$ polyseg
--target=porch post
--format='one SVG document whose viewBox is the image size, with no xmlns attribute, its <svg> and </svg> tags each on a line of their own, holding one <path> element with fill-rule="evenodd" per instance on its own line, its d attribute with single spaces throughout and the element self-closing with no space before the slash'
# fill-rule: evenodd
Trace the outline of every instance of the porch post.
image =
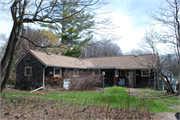
<svg viewBox="0 0 180 120">
<path fill-rule="evenodd" d="M 154 89 L 156 89 L 156 73 L 154 68 L 153 72 L 154 70 Z"/>
<path fill-rule="evenodd" d="M 136 70 L 134 70 L 134 85 L 136 88 Z"/>
</svg>

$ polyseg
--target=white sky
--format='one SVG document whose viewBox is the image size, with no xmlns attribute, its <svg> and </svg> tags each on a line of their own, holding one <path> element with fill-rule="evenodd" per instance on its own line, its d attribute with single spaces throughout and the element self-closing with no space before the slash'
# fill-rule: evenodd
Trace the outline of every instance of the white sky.
<svg viewBox="0 0 180 120">
<path fill-rule="evenodd" d="M 141 41 L 144 35 L 144 33 L 148 24 L 148 12 L 149 14 L 152 10 L 157 9 L 157 6 L 161 4 L 163 0 L 112 0 L 112 2 L 110 5 L 111 8 L 114 9 L 113 13 L 111 13 L 112 18 L 114 19 L 114 24 L 115 24 L 121 28 L 119 28 L 116 30 L 116 34 L 121 36 L 122 34 L 122 38 L 115 42 L 121 47 L 121 51 L 122 49 L 123 53 L 128 52 L 132 49 L 140 49 L 138 45 Z"/>
<path fill-rule="evenodd" d="M 163 1 L 165 0 L 112 0 L 112 2 L 107 6 L 114 11 L 109 14 L 110 16 L 113 20 L 113 24 L 117 26 L 117 28 L 115 31 L 117 36 L 122 36 L 121 39 L 120 39 L 114 42 L 116 43 L 120 46 L 123 53 L 127 52 L 134 48 L 135 49 L 140 49 L 138 46 L 138 45 L 141 41 L 144 35 L 148 21 L 148 15 L 147 13 L 157 8 L 157 4 L 158 6 Z M 6 34 L 6 37 L 9 37 L 11 31 L 12 25 L 11 17 L 10 14 L 8 18 L 6 18 L 6 19 L 1 16 L 0 17 L 0 33 L 2 33 Z M 1 41 L 0 44 L 2 44 Z"/>
</svg>

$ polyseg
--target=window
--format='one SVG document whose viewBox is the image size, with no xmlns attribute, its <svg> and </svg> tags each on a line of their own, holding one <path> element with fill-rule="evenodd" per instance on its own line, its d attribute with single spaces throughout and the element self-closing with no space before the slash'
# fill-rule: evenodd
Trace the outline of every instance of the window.
<svg viewBox="0 0 180 120">
<path fill-rule="evenodd" d="M 93 73 L 93 75 L 98 76 L 100 75 L 100 70 L 94 70 Z"/>
<path fill-rule="evenodd" d="M 122 76 L 126 76 L 126 71 L 122 70 L 124 71 L 120 71 L 120 75 Z"/>
<path fill-rule="evenodd" d="M 61 68 L 54 68 L 54 76 L 61 76 Z"/>
<path fill-rule="evenodd" d="M 79 70 L 77 69 L 73 69 L 73 76 L 79 76 Z"/>
<path fill-rule="evenodd" d="M 141 76 L 147 77 L 150 76 L 150 72 L 147 68 L 147 70 L 141 70 Z"/>
<path fill-rule="evenodd" d="M 115 70 L 115 77 L 119 77 L 119 70 Z"/>
<path fill-rule="evenodd" d="M 25 67 L 25 76 L 31 76 L 32 74 L 32 67 Z"/>
</svg>

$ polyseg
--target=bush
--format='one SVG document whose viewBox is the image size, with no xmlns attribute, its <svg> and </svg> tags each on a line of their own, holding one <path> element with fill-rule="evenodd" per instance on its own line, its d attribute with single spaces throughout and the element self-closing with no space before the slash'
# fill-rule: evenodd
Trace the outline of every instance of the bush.
<svg viewBox="0 0 180 120">
<path fill-rule="evenodd" d="M 7 84 L 12 85 L 16 85 L 16 81 L 12 79 L 9 79 L 7 83 Z"/>
<path fill-rule="evenodd" d="M 80 72 L 78 77 L 70 77 L 73 76 L 72 73 L 73 72 L 69 72 L 65 71 L 65 75 L 64 73 L 65 78 L 70 78 L 70 81 L 69 90 L 84 91 L 97 89 L 95 88 L 99 86 L 102 84 L 102 76 L 94 76 L 92 71 L 86 71 L 88 72 L 80 71 Z"/>
</svg>

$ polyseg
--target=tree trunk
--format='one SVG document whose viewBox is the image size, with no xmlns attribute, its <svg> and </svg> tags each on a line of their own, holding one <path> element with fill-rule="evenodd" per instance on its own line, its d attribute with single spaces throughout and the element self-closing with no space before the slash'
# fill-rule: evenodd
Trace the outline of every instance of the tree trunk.
<svg viewBox="0 0 180 120">
<path fill-rule="evenodd" d="M 180 69 L 180 64 L 179 65 L 180 59 L 180 55 L 179 58 L 179 62 L 178 60 L 179 69 Z M 180 83 L 180 75 L 180 70 L 179 71 L 179 83 Z M 177 90 L 179 91 L 178 92 L 180 93 L 180 89 Z M 179 87 L 180 88 L 180 85 L 179 85 Z"/>
<path fill-rule="evenodd" d="M 172 94 L 176 94 L 175 93 L 167 77 L 168 76 L 165 76 L 165 75 L 161 73 L 162 76 L 165 77 L 166 81 L 168 88 Z"/>
<path fill-rule="evenodd" d="M 1 79 L 4 75 L 5 69 L 8 63 L 10 56 L 10 52 L 12 49 L 13 44 L 16 32 L 15 33 L 16 29 L 15 25 L 13 25 L 13 28 L 11 32 L 9 40 L 7 46 L 5 53 L 1 62 Z"/>
<path fill-rule="evenodd" d="M 3 90 L 4 89 L 7 82 L 10 74 L 11 68 L 13 61 L 13 57 L 16 49 L 16 45 L 18 41 L 18 37 L 22 28 L 21 24 L 20 26 L 19 24 L 18 30 L 16 24 L 14 24 L 13 29 L 12 29 L 8 44 L 7 48 L 6 49 L 5 56 L 4 54 L 3 60 L 1 64 L 2 64 L 1 69 L 2 70 L 1 74 L 2 74 L 1 77 L 2 81 L 1 82 L 1 94 Z M 5 75 L 2 75 L 4 74 L 5 72 Z M 2 73 L 3 72 L 3 74 Z"/>
<path fill-rule="evenodd" d="M 10 53 L 10 59 L 8 63 L 7 70 L 6 68 L 6 73 L 1 85 L 1 94 L 3 90 L 4 89 L 7 82 L 10 74 L 11 68 L 13 62 L 13 58 L 15 50 L 15 45 L 12 47 L 11 55 Z M 16 42 L 17 40 L 17 38 L 15 38 L 14 43 L 14 44 L 18 43 Z"/>
</svg>

